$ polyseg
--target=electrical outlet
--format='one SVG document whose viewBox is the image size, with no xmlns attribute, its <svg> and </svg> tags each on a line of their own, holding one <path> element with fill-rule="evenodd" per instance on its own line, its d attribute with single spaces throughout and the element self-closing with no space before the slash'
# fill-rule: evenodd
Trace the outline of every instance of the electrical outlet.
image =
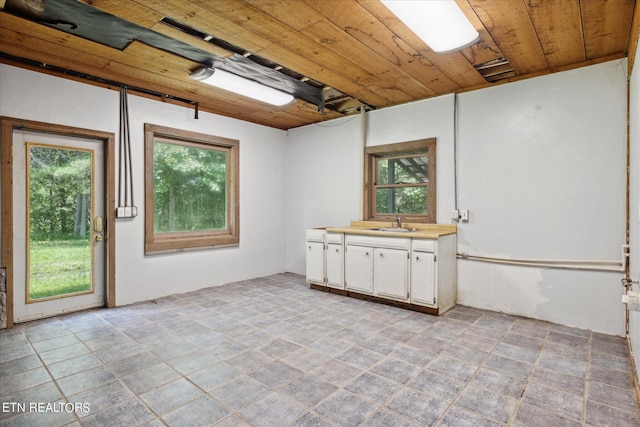
<svg viewBox="0 0 640 427">
<path fill-rule="evenodd" d="M 125 216 L 125 208 L 123 207 L 118 207 L 116 212 L 116 216 L 119 218 L 121 218 Z"/>
<path fill-rule="evenodd" d="M 130 206 L 126 206 L 124 209 L 125 213 L 124 217 L 131 217 L 132 215 L 132 210 Z"/>
<path fill-rule="evenodd" d="M 132 206 L 131 209 L 132 217 L 136 217 L 138 215 L 138 211 L 136 206 Z"/>
<path fill-rule="evenodd" d="M 640 311 L 640 309 L 638 305 L 639 299 L 639 293 L 630 291 L 626 293 L 628 294 L 622 295 L 622 303 L 627 305 L 628 310 L 631 311 Z"/>
<path fill-rule="evenodd" d="M 460 210 L 460 217 L 462 221 L 469 221 L 469 210 L 467 209 L 462 209 L 464 210 Z"/>
<path fill-rule="evenodd" d="M 459 210 L 458 209 L 454 209 L 453 211 L 452 209 L 450 216 L 452 220 L 457 221 L 460 219 L 459 212 Z"/>
</svg>

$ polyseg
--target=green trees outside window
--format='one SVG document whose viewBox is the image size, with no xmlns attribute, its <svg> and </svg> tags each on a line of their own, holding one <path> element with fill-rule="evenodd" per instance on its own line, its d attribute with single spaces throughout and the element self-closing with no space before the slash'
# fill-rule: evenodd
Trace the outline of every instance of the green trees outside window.
<svg viewBox="0 0 640 427">
<path fill-rule="evenodd" d="M 377 159 L 376 210 L 376 214 L 411 214 L 426 215 L 427 211 L 428 159 L 427 155 L 406 155 L 402 156 L 383 156 Z"/>
<path fill-rule="evenodd" d="M 67 294 L 91 291 L 92 287 L 91 200 L 92 172 L 92 153 L 88 151 L 34 144 L 28 143 L 28 150 L 28 257 L 29 261 L 27 283 L 29 301 L 46 298 L 51 298 Z"/>
<path fill-rule="evenodd" d="M 154 146 L 154 232 L 196 231 L 217 230 L 226 229 L 226 188 L 228 156 L 226 152 L 208 148 L 201 148 L 155 141 Z"/>
<path fill-rule="evenodd" d="M 149 124 L 145 125 L 145 254 L 154 254 L 226 246 L 236 246 L 239 242 L 239 141 L 220 137 Z"/>
<path fill-rule="evenodd" d="M 367 147 L 365 151 L 365 159 L 364 195 L 365 207 L 364 217 L 369 220 L 393 220 L 398 214 L 404 222 L 436 223 L 436 142 L 435 138 L 421 140 Z"/>
</svg>

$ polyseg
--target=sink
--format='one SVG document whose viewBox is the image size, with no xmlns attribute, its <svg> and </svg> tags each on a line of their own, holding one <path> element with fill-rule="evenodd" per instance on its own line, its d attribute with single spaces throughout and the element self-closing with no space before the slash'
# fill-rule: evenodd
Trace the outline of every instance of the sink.
<svg viewBox="0 0 640 427">
<path fill-rule="evenodd" d="M 373 229 L 368 229 L 373 231 L 390 232 L 409 232 L 416 231 L 416 229 L 398 228 L 371 228 Z"/>
</svg>

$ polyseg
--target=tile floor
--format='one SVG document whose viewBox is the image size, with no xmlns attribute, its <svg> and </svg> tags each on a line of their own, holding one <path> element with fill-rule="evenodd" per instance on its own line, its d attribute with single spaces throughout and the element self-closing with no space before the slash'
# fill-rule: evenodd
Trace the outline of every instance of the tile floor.
<svg viewBox="0 0 640 427">
<path fill-rule="evenodd" d="M 283 274 L 192 292 L 110 310 L 97 310 L 24 324 L 0 334 L 0 426 L 210 426 L 405 426 L 428 425 L 451 426 L 640 426 L 640 414 L 632 382 L 628 349 L 623 338 L 460 306 L 439 317 L 311 290 L 300 275 Z"/>
</svg>

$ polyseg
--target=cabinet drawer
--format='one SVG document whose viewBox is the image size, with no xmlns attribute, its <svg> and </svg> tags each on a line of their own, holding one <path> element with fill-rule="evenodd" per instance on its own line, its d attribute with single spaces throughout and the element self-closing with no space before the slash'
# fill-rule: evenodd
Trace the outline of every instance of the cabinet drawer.
<svg viewBox="0 0 640 427">
<path fill-rule="evenodd" d="M 307 229 L 306 232 L 306 240 L 309 242 L 320 242 L 324 243 L 324 239 L 326 233 L 324 229 Z"/>
<path fill-rule="evenodd" d="M 429 252 L 435 252 L 436 248 L 436 240 L 426 239 L 412 239 L 412 251 Z"/>
<path fill-rule="evenodd" d="M 343 242 L 343 236 L 345 236 L 341 233 L 327 233 L 327 243 L 330 244 L 342 244 Z"/>
</svg>

